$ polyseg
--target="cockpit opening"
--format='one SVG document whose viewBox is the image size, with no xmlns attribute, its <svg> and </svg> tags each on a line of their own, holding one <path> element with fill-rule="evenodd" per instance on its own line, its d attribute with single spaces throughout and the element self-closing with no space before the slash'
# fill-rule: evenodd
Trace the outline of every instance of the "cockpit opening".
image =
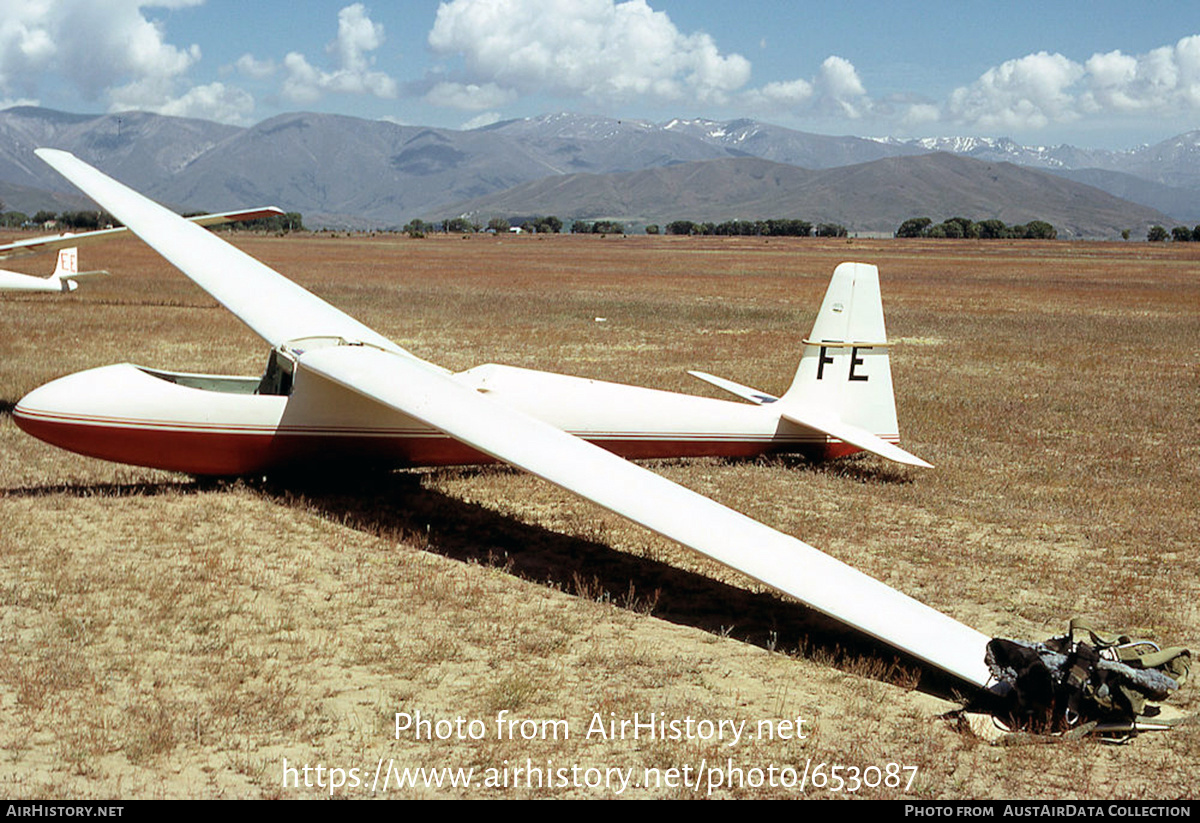
<svg viewBox="0 0 1200 823">
<path fill-rule="evenodd" d="M 292 391 L 294 378 L 295 362 L 293 358 L 276 347 L 271 352 L 266 369 L 259 382 L 255 394 L 266 395 L 289 396 Z"/>
<path fill-rule="evenodd" d="M 173 384 L 188 388 L 232 394 L 251 395 L 256 393 L 260 379 L 255 377 L 227 376 L 169 372 L 138 366 L 139 370 L 148 375 Z"/>
</svg>

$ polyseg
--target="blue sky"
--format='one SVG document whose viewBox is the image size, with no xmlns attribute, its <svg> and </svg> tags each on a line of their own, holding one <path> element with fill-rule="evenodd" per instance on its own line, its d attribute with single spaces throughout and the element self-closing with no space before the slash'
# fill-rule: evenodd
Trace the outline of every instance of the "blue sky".
<svg viewBox="0 0 1200 823">
<path fill-rule="evenodd" d="M 1200 12 L 1192 3 L 858 2 L 718 2 L 714 0 L 412 0 L 386 3 L 166 0 L 154 4 L 128 0 L 0 0 L 0 106 L 34 104 L 74 112 L 142 110 L 248 125 L 287 111 L 308 110 L 455 128 L 563 110 L 662 121 L 675 117 L 754 118 L 796 129 L 831 134 L 922 136 L 970 135 L 1009 136 L 1025 143 L 1127 148 L 1200 128 Z"/>
</svg>

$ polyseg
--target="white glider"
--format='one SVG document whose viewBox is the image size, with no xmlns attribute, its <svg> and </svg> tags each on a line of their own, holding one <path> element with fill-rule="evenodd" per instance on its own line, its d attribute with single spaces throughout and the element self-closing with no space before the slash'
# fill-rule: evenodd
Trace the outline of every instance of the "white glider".
<svg viewBox="0 0 1200 823">
<path fill-rule="evenodd" d="M 76 247 L 60 249 L 57 259 L 56 268 L 52 274 L 44 278 L 0 269 L 0 291 L 49 292 L 68 292 L 77 289 L 77 279 L 96 275 L 108 275 L 107 271 L 102 270 L 78 272 L 78 256 Z"/>
<path fill-rule="evenodd" d="M 753 404 L 716 400 L 488 364 L 456 374 L 422 360 L 242 252 L 62 151 L 41 149 L 36 152 L 242 320 L 273 347 L 263 377 L 229 377 L 165 372 L 126 364 L 100 368 L 56 380 L 24 396 L 12 413 L 22 430 L 58 446 L 107 459 L 206 474 L 261 472 L 279 467 L 356 460 L 401 465 L 503 461 L 549 480 L 981 688 L 990 680 L 984 657 L 988 637 L 805 544 L 623 459 L 620 455 L 752 454 L 795 449 L 834 455 L 865 449 L 920 466 L 923 462 L 899 448 L 876 267 L 845 263 L 837 269 L 792 386 L 781 399 Z"/>
<path fill-rule="evenodd" d="M 17 258 L 55 250 L 59 252 L 55 272 L 44 278 L 0 269 L 0 291 L 47 292 L 69 292 L 76 289 L 78 279 L 95 275 L 108 275 L 107 271 L 101 270 L 78 272 L 78 246 L 119 237 L 128 231 L 125 226 L 73 234 L 69 233 L 28 239 L 0 245 L 0 259 Z M 201 226 L 211 226 L 284 214 L 281 209 L 267 207 L 195 216 L 186 219 Z"/>
</svg>

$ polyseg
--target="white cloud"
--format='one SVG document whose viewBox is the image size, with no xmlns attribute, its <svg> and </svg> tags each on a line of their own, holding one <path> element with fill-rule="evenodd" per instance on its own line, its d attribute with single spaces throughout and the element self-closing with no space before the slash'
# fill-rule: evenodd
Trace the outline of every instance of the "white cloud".
<svg viewBox="0 0 1200 823">
<path fill-rule="evenodd" d="M 479 110 L 503 105 L 513 101 L 517 95 L 512 89 L 502 88 L 494 83 L 476 84 L 468 84 L 449 82 L 442 82 L 436 84 L 426 95 L 426 100 L 435 105 L 451 107 L 466 110 Z"/>
<path fill-rule="evenodd" d="M 178 46 L 168 42 L 164 26 L 146 18 L 144 8 L 177 8 L 195 4 L 195 0 L 110 0 L 101 3 L 88 0 L 58 0 L 36 3 L 19 0 L 0 0 L 0 93 L 20 92 L 33 93 L 49 82 L 64 82 L 86 100 L 104 100 L 111 111 L 137 109 L 181 116 L 203 117 L 228 122 L 243 122 L 253 109 L 253 99 L 241 90 L 218 83 L 191 87 L 186 76 L 202 58 L 199 45 Z"/>
<path fill-rule="evenodd" d="M 1182 38 L 1174 46 L 1163 46 L 1137 58 L 1118 51 L 1094 55 L 1084 64 L 1088 75 L 1087 90 L 1081 96 L 1081 107 L 1090 112 L 1167 112 L 1200 109 L 1200 35 Z"/>
<path fill-rule="evenodd" d="M 0 98 L 0 110 L 14 107 L 25 106 L 40 106 L 40 101 L 35 98 Z"/>
<path fill-rule="evenodd" d="M 908 129 L 921 127 L 938 121 L 941 117 L 941 111 L 938 106 L 930 103 L 910 103 L 903 108 L 900 121 L 903 126 Z"/>
<path fill-rule="evenodd" d="M 1052 122 L 1062 122 L 1075 119 L 1078 115 L 1071 87 L 1084 78 L 1085 68 L 1060 54 L 1038 53 L 1008 61 L 984 73 L 972 86 L 955 89 L 948 103 L 948 111 L 953 120 L 972 124 L 984 130 L 1040 128 Z"/>
<path fill-rule="evenodd" d="M 440 5 L 428 41 L 435 54 L 462 57 L 464 72 L 456 82 L 459 87 L 495 88 L 494 96 L 539 93 L 584 97 L 599 103 L 615 103 L 652 98 L 657 102 L 686 100 L 720 103 L 749 80 L 750 63 L 738 54 L 722 55 L 711 37 L 705 33 L 687 34 L 680 32 L 665 13 L 653 11 L 643 0 L 566 0 L 550 4 L 535 0 L 451 0 Z M 430 101 L 451 106 L 472 101 L 470 96 L 446 94 L 452 86 L 440 82 L 441 94 L 429 97 Z"/>
<path fill-rule="evenodd" d="M 503 117 L 499 112 L 491 111 L 479 115 L 467 121 L 460 126 L 460 130 L 470 130 L 484 127 L 501 121 Z"/>
<path fill-rule="evenodd" d="M 55 54 L 54 40 L 36 8 L 4 2 L 0 4 L 0 60 L 0 85 L 6 88 L 16 86 L 36 86 L 37 73 L 48 64 Z"/>
<path fill-rule="evenodd" d="M 244 54 L 235 61 L 233 67 L 238 72 L 248 77 L 258 80 L 269 78 L 275 74 L 278 68 L 273 60 L 259 60 L 250 54 Z"/>
<path fill-rule="evenodd" d="M 1169 46 L 1164 46 L 1137 57 L 1117 51 L 1095 54 L 1080 64 L 1062 55 L 1041 52 L 1009 61 L 984 73 L 974 84 L 956 89 L 946 103 L 946 118 L 987 130 L 1037 128 L 1090 116 L 1141 114 L 1186 115 L 1200 110 L 1200 36 L 1188 36 Z"/>
<path fill-rule="evenodd" d="M 839 114 L 856 119 L 861 117 L 870 110 L 871 102 L 854 66 L 847 60 L 837 56 L 830 56 L 823 62 L 815 85 L 824 104 Z"/>
<path fill-rule="evenodd" d="M 383 26 L 372 22 L 362 4 L 354 4 L 340 10 L 338 17 L 338 34 L 336 40 L 327 46 L 327 51 L 337 56 L 340 67 L 361 74 L 367 72 L 372 61 L 365 53 L 378 49 L 382 45 L 384 38 Z"/>
<path fill-rule="evenodd" d="M 285 97 L 294 102 L 302 104 L 316 102 L 322 95 L 322 82 L 321 73 L 309 64 L 302 54 L 295 52 L 290 52 L 284 57 L 283 65 L 287 73 L 287 77 L 283 82 L 283 93 Z"/>
<path fill-rule="evenodd" d="M 754 108 L 758 109 L 787 108 L 796 108 L 809 102 L 813 96 L 814 92 L 812 83 L 800 79 L 790 81 L 772 82 L 760 88 L 746 92 L 743 99 Z"/>
<path fill-rule="evenodd" d="M 17 0 L 0 0 L 0 91 L 38 89 L 50 72 L 62 78 L 87 98 L 98 99 L 112 86 L 122 83 L 168 84 L 181 76 L 201 58 L 198 44 L 180 48 L 166 42 L 162 26 L 147 19 L 142 12 L 143 7 L 178 7 L 187 3 L 149 3 L 138 0 L 118 0 L 102 3 L 74 0 L 34 3 Z"/>
<path fill-rule="evenodd" d="M 330 71 L 324 71 L 311 65 L 305 56 L 297 52 L 288 53 L 282 63 L 287 74 L 282 90 L 285 97 L 297 103 L 312 103 L 327 93 L 348 94 L 365 94 L 388 99 L 396 97 L 398 89 L 396 82 L 386 73 L 372 70 L 374 60 L 369 53 L 379 48 L 384 40 L 384 28 L 370 19 L 367 11 L 361 3 L 342 8 L 338 15 L 338 31 L 336 39 L 327 46 L 326 50 L 334 59 L 337 67 Z M 266 66 L 247 54 L 238 60 L 239 70 L 244 64 L 249 70 Z"/>
<path fill-rule="evenodd" d="M 252 96 L 244 90 L 218 82 L 205 85 L 192 87 L 180 96 L 155 105 L 153 110 L 164 115 L 205 119 L 225 123 L 246 124 L 254 110 L 255 102 Z M 114 96 L 114 110 L 146 108 L 138 105 L 126 105 Z"/>
<path fill-rule="evenodd" d="M 861 118 L 872 110 L 873 105 L 854 65 L 849 61 L 838 56 L 828 56 L 822 64 L 816 76 L 810 82 L 803 79 L 768 83 L 760 88 L 745 91 L 740 100 L 754 109 L 770 113 L 778 113 L 781 108 L 796 114 L 812 111 L 855 119 Z"/>
</svg>

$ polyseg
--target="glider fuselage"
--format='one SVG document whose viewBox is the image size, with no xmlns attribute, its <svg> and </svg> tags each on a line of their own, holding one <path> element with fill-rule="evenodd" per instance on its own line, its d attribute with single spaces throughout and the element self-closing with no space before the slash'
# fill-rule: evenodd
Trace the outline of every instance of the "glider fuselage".
<svg viewBox="0 0 1200 823">
<path fill-rule="evenodd" d="M 495 459 L 412 418 L 386 408 L 300 367 L 279 393 L 264 390 L 264 378 L 173 373 L 120 363 L 58 378 L 24 397 L 13 412 L 17 424 L 27 433 L 68 450 L 108 460 L 203 475 L 241 475 L 310 467 L 370 465 L 387 468 L 484 463 Z M 626 458 L 722 456 L 749 457 L 774 452 L 802 452 L 821 458 L 841 456 L 859 449 L 783 419 L 766 407 L 498 365 L 483 365 L 455 375 L 454 380 Z"/>
<path fill-rule="evenodd" d="M 70 280 L 61 280 L 50 277 L 40 277 L 2 270 L 0 270 L 0 291 L 45 292 L 67 292 L 75 289 L 77 284 Z"/>
</svg>

